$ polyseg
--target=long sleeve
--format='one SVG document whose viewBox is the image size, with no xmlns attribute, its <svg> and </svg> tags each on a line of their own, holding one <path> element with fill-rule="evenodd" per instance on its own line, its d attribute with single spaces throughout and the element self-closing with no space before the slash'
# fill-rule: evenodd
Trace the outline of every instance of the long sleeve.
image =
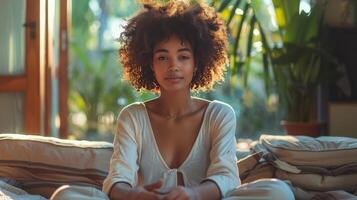
<svg viewBox="0 0 357 200">
<path fill-rule="evenodd" d="M 128 108 L 124 108 L 120 113 L 118 117 L 117 123 L 117 127 L 115 136 L 114 141 L 114 148 L 112 157 L 110 163 L 109 172 L 107 177 L 104 181 L 102 191 L 108 194 L 115 183 L 120 182 L 125 182 L 129 184 L 134 187 L 137 181 L 138 161 L 138 152 L 139 145 L 135 135 L 137 133 L 136 122 L 133 114 Z"/>
<path fill-rule="evenodd" d="M 240 185 L 240 179 L 239 179 L 236 154 L 236 141 L 235 137 L 236 121 L 235 114 L 233 110 L 229 105 L 225 104 L 221 104 L 220 108 L 212 115 L 212 119 L 213 124 L 212 128 L 210 158 L 210 163 L 208 167 L 206 180 L 211 180 L 215 182 L 220 190 L 222 197 L 226 196 L 228 192 L 232 191 Z"/>
</svg>

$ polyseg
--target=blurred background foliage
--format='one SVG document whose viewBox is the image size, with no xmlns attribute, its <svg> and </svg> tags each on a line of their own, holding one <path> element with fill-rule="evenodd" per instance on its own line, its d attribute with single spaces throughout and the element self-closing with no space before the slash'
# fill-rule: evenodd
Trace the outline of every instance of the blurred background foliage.
<svg viewBox="0 0 357 200">
<path fill-rule="evenodd" d="M 70 61 L 69 72 L 70 88 L 69 107 L 70 111 L 69 120 L 70 138 L 80 139 L 112 141 L 114 134 L 116 116 L 125 105 L 137 101 L 144 101 L 156 95 L 146 92 L 138 92 L 126 82 L 121 80 L 121 69 L 117 54 L 119 43 L 115 41 L 119 36 L 126 19 L 133 15 L 140 8 L 139 4 L 131 0 L 82 0 L 80 1 L 72 1 L 72 23 L 70 43 Z M 258 26 L 250 26 L 256 19 L 250 4 L 254 4 L 255 8 L 262 11 L 257 12 L 265 22 L 262 24 L 273 30 L 277 23 L 274 19 L 266 17 L 270 12 L 274 12 L 273 3 L 269 0 L 252 1 L 230 0 L 205 1 L 213 6 L 220 14 L 222 18 L 226 21 L 229 33 L 229 43 L 230 63 L 226 76 L 226 81 L 215 86 L 214 90 L 207 93 L 197 93 L 193 95 L 209 99 L 216 99 L 224 101 L 232 105 L 237 114 L 237 138 L 244 138 L 257 139 L 261 133 L 268 132 L 272 134 L 283 134 L 279 124 L 284 110 L 279 109 L 279 98 L 273 91 L 267 92 L 266 79 L 270 79 L 263 67 L 264 59 L 262 55 L 262 44 Z M 249 77 L 239 72 L 249 70 Z M 270 33 L 270 39 L 278 38 L 274 33 Z"/>
</svg>

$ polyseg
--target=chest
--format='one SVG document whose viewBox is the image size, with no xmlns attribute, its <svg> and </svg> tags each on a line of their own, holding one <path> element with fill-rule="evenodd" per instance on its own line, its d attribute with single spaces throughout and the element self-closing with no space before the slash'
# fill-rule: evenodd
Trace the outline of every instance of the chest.
<svg viewBox="0 0 357 200">
<path fill-rule="evenodd" d="M 204 112 L 199 112 L 192 116 L 182 119 L 169 120 L 161 118 L 156 116 L 151 116 L 150 119 L 152 129 L 156 144 L 158 148 L 160 154 L 163 159 L 169 168 L 178 168 L 186 160 L 195 144 L 196 140 L 199 135 L 200 130 L 204 119 Z"/>
</svg>

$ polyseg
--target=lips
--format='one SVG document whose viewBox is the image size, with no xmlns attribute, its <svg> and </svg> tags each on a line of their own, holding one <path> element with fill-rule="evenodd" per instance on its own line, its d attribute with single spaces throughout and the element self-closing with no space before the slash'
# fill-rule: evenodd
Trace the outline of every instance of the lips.
<svg viewBox="0 0 357 200">
<path fill-rule="evenodd" d="M 173 80 L 182 79 L 185 77 L 178 75 L 180 74 L 166 74 L 168 75 L 164 78 L 168 80 Z"/>
<path fill-rule="evenodd" d="M 183 79 L 183 77 L 167 77 L 164 79 L 169 80 L 174 80 L 179 79 Z"/>
<path fill-rule="evenodd" d="M 177 83 L 181 81 L 182 79 L 183 81 L 183 77 L 178 77 L 174 76 L 176 77 L 166 77 L 165 80 L 172 83 Z"/>
</svg>

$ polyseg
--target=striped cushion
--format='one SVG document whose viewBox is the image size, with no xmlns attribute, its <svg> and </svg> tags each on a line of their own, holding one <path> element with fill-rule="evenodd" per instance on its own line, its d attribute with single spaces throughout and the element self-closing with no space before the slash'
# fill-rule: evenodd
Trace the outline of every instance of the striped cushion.
<svg viewBox="0 0 357 200">
<path fill-rule="evenodd" d="M 261 159 L 254 165 L 244 162 L 251 165 L 246 165 L 245 170 L 250 166 L 250 170 L 247 170 L 245 179 L 250 180 L 255 179 L 270 172 L 277 178 L 291 181 L 292 185 L 304 189 L 318 191 L 341 190 L 352 192 L 357 191 L 356 179 L 357 177 L 357 138 L 340 137 L 326 136 L 315 138 L 304 136 L 284 136 L 262 135 L 259 140 L 253 144 L 253 152 L 261 152 L 260 155 L 265 159 Z M 273 169 L 263 168 L 263 160 L 267 161 L 275 167 Z M 264 173 L 254 172 L 255 167 L 257 169 L 264 169 Z"/>
<path fill-rule="evenodd" d="M 352 163 L 357 163 L 357 138 L 327 136 L 315 138 L 306 136 L 285 136 L 265 135 L 261 135 L 258 143 L 254 147 L 255 152 L 266 151 L 274 153 L 280 160 L 287 162 L 296 166 L 313 166 L 336 167 Z"/>
<path fill-rule="evenodd" d="M 0 134 L 0 177 L 10 178 L 19 182 L 23 189 L 30 193 L 32 192 L 38 194 L 48 197 L 55 189 L 64 184 L 88 185 L 101 188 L 102 182 L 108 173 L 109 164 L 113 149 L 113 145 L 106 142 L 94 142 L 88 141 L 68 140 L 49 137 L 15 134 Z"/>
</svg>

